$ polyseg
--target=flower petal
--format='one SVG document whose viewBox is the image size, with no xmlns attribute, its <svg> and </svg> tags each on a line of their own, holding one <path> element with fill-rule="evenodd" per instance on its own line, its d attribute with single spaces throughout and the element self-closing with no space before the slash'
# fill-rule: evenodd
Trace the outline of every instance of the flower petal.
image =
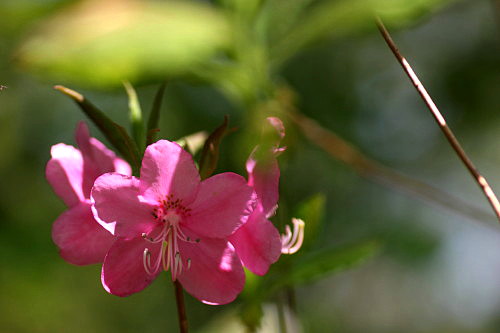
<svg viewBox="0 0 500 333">
<path fill-rule="evenodd" d="M 160 140 L 155 143 L 147 147 L 142 163 L 140 183 L 141 193 L 146 197 L 157 201 L 163 200 L 166 195 L 171 194 L 177 199 L 181 199 L 185 205 L 191 203 L 195 198 L 200 181 L 200 177 L 191 155 L 184 150 L 176 143 L 165 140 Z"/>
<path fill-rule="evenodd" d="M 115 237 L 95 220 L 92 214 L 90 201 L 82 202 L 78 205 L 71 208 L 60 215 L 53 225 L 52 230 L 52 238 L 55 244 L 59 247 L 61 256 L 67 261 L 76 265 L 85 265 L 97 263 L 102 263 L 106 254 L 113 242 Z"/>
<path fill-rule="evenodd" d="M 47 164 L 46 169 L 46 178 L 54 190 L 54 191 L 64 202 L 67 206 L 71 207 L 76 205 L 81 201 L 86 200 L 82 192 L 82 183 L 83 161 L 81 154 L 77 149 L 71 146 L 60 143 L 51 147 L 51 155 L 52 157 Z"/>
<path fill-rule="evenodd" d="M 183 261 L 190 259 L 190 267 L 184 270 L 178 279 L 186 291 L 201 301 L 208 304 L 225 304 L 233 301 L 243 288 L 245 280 L 244 272 L 239 259 L 230 243 L 221 239 L 217 239 L 203 238 L 199 243 L 179 242 L 179 248 Z"/>
<path fill-rule="evenodd" d="M 274 135 L 272 141 L 263 147 L 257 146 L 251 154 L 247 161 L 246 166 L 248 174 L 248 184 L 253 187 L 257 194 L 259 205 L 260 203 L 267 217 L 273 215 L 276 208 L 279 197 L 279 184 L 280 172 L 278 163 L 276 157 L 286 148 L 279 148 L 279 144 L 285 135 L 285 129 L 281 120 L 276 117 L 267 117 L 268 124 L 273 127 Z"/>
<path fill-rule="evenodd" d="M 255 194 L 252 188 L 246 184 L 246 180 L 241 176 L 234 173 L 227 172 L 213 176 L 201 182 L 198 194 L 196 199 L 189 207 L 191 210 L 191 215 L 183 221 L 187 227 L 202 236 L 213 238 L 225 238 L 234 232 L 240 225 L 244 223 L 253 209 L 255 201 Z"/>
<path fill-rule="evenodd" d="M 152 254 L 152 261 L 157 259 L 160 253 L 161 243 L 153 244 L 144 240 L 141 236 L 130 239 L 117 238 L 105 258 L 101 274 L 101 280 L 104 288 L 111 294 L 123 297 L 141 291 L 153 281 L 162 270 L 161 268 L 153 275 L 148 274 L 144 266 L 143 257 L 146 247 Z"/>
<path fill-rule="evenodd" d="M 248 181 L 248 185 L 252 186 L 257 194 L 258 200 L 267 216 L 271 216 L 274 211 L 279 198 L 279 184 L 280 172 L 277 160 L 273 155 L 266 161 L 256 161 L 252 155 L 247 161 Z"/>
<path fill-rule="evenodd" d="M 231 244 L 235 247 L 236 251 L 244 266 L 257 275 L 262 275 L 266 274 L 271 264 L 277 261 L 281 253 L 281 244 L 280 235 L 278 231 L 270 221 L 266 219 L 264 212 L 259 208 L 254 211 L 250 216 L 247 222 L 238 229 L 234 234 L 229 237 Z"/>
<path fill-rule="evenodd" d="M 131 168 L 126 162 L 118 158 L 114 152 L 109 149 L 101 142 L 95 138 L 91 137 L 87 126 L 84 122 L 79 122 L 76 133 L 76 140 L 82 154 L 83 160 L 83 192 L 86 197 L 90 197 L 90 192 L 94 182 L 100 175 L 110 172 L 116 172 L 131 176 Z"/>
<path fill-rule="evenodd" d="M 139 181 L 137 178 L 123 175 L 116 173 L 107 173 L 97 179 L 92 190 L 92 198 L 94 202 L 93 208 L 94 216 L 98 222 L 116 236 L 131 238 L 139 236 L 143 233 L 147 233 L 151 231 L 155 225 L 152 215 L 154 206 L 152 204 L 142 201 L 139 195 Z"/>
</svg>

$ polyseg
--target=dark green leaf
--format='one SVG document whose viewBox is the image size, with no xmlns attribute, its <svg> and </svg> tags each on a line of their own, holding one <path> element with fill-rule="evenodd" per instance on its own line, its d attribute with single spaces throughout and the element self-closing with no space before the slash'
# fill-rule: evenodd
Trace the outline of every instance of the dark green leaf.
<svg viewBox="0 0 500 333">
<path fill-rule="evenodd" d="M 201 155 L 199 166 L 200 173 L 201 179 L 205 179 L 212 175 L 216 169 L 219 157 L 219 147 L 221 142 L 227 131 L 228 123 L 228 117 L 225 115 L 223 124 L 214 130 L 210 135 L 205 142 Z"/>
<path fill-rule="evenodd" d="M 290 271 L 278 281 L 278 285 L 283 286 L 293 286 L 299 284 L 309 283 L 316 280 L 333 273 L 346 270 L 364 262 L 378 253 L 381 247 L 380 242 L 372 240 L 346 246 L 341 248 L 336 248 L 325 250 L 320 252 L 312 253 L 302 257 L 292 266 Z"/>
<path fill-rule="evenodd" d="M 162 83 L 158 89 L 157 93 L 156 93 L 153 105 L 151 112 L 149 116 L 147 127 L 147 134 L 146 145 L 152 144 L 156 139 L 156 134 L 159 130 L 158 126 L 160 115 L 160 111 L 166 86 L 166 83 Z"/>
<path fill-rule="evenodd" d="M 134 170 L 134 174 L 137 174 L 140 167 L 140 155 L 136 145 L 124 128 L 114 122 L 109 118 L 82 95 L 75 91 L 62 86 L 55 86 L 54 88 L 71 98 L 87 116 L 100 130 L 108 140 L 130 164 Z"/>
</svg>

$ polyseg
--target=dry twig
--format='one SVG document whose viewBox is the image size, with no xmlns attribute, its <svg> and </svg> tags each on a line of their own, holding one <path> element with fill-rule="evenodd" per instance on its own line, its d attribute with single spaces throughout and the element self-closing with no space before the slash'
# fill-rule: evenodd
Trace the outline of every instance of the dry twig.
<svg viewBox="0 0 500 333">
<path fill-rule="evenodd" d="M 485 178 L 479 172 L 467 155 L 456 138 L 451 130 L 448 126 L 444 118 L 428 93 L 409 64 L 399 51 L 387 30 L 380 19 L 381 18 L 377 18 L 377 25 L 381 33 L 387 44 L 399 62 L 422 98 L 438 124 L 446 138 L 458 156 L 472 175 L 488 200 L 499 221 L 500 221 L 500 203 Z"/>
</svg>

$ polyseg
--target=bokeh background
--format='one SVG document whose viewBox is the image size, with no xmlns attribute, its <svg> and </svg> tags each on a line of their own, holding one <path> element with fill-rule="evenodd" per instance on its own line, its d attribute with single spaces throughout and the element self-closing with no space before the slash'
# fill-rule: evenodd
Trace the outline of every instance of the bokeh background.
<svg viewBox="0 0 500 333">
<path fill-rule="evenodd" d="M 370 2 L 333 0 L 289 1 L 183 1 L 165 25 L 159 9 L 157 18 L 132 14 L 143 10 L 132 1 L 75 2 L 60 0 L 1 0 L 0 5 L 0 84 L 6 86 L 0 93 L 0 332 L 176 332 L 176 310 L 171 283 L 165 273 L 141 293 L 123 299 L 107 294 L 100 284 L 100 265 L 77 267 L 62 261 L 51 239 L 51 224 L 65 208 L 45 180 L 44 171 L 51 145 L 61 142 L 75 145 L 73 135 L 77 122 L 86 118 L 72 101 L 51 87 L 62 83 L 84 94 L 117 122 L 128 128 L 128 100 L 120 81 L 126 79 L 134 83 L 146 117 L 159 84 L 166 78 L 168 84 L 160 121 L 160 137 L 172 140 L 201 130 L 210 131 L 219 125 L 226 113 L 238 130 L 223 141 L 218 172 L 233 170 L 244 175 L 244 162 L 253 146 L 259 143 L 259 103 L 273 100 L 275 87 L 284 87 L 295 94 L 295 107 L 375 160 L 406 175 L 432 185 L 484 211 L 486 216 L 469 217 L 459 211 L 460 201 L 446 209 L 429 199 L 409 195 L 359 176 L 351 166 L 343 164 L 312 143 L 290 122 L 287 128 L 287 151 L 280 158 L 282 170 L 280 210 L 274 221 L 281 227 L 310 197 L 316 204 L 317 226 L 304 251 L 320 251 L 367 240 L 379 243 L 381 249 L 350 269 L 321 272 L 318 276 L 293 287 L 296 310 L 285 308 L 289 332 L 500 332 L 500 229 L 482 193 L 448 145 L 379 34 L 370 14 L 363 9 Z M 500 14 L 498 1 L 383 1 L 380 10 L 399 46 L 421 78 L 465 148 L 494 189 L 500 190 L 500 55 L 499 48 Z M 188 315 L 193 332 L 237 332 L 245 330 L 239 318 L 249 297 L 248 293 L 229 306 L 206 306 L 187 295 Z M 282 293 L 264 301 L 261 332 L 277 332 Z M 110 15 L 124 8 L 127 14 L 104 21 L 103 26 L 88 24 L 93 15 Z M 114 25 L 130 24 L 130 31 L 108 36 Z M 270 273 L 296 264 L 292 256 L 285 265 L 273 267 Z M 259 56 L 276 44 L 276 52 L 264 57 Z M 92 134 L 106 142 L 96 128 L 91 126 Z M 169 1 L 148 2 L 162 5 Z"/>
</svg>

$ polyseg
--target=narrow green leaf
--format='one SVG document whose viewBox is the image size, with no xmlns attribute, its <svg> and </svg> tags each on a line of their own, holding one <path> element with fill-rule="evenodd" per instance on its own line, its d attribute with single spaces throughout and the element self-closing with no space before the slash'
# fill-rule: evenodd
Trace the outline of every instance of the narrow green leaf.
<svg viewBox="0 0 500 333">
<path fill-rule="evenodd" d="M 152 144 L 156 139 L 156 133 L 160 130 L 158 125 L 160 116 L 160 111 L 166 86 L 166 82 L 161 84 L 156 93 L 152 109 L 149 116 L 147 126 L 147 132 L 146 145 Z"/>
<path fill-rule="evenodd" d="M 227 131 L 228 123 L 228 116 L 225 116 L 223 124 L 214 130 L 207 139 L 203 147 L 202 154 L 200 160 L 199 167 L 201 179 L 205 179 L 209 177 L 215 170 L 218 162 L 219 154 L 219 147 L 221 142 Z"/>
<path fill-rule="evenodd" d="M 54 88 L 72 99 L 95 125 L 98 127 L 108 140 L 129 163 L 133 167 L 134 174 L 138 174 L 138 170 L 140 169 L 140 155 L 137 147 L 124 128 L 114 122 L 82 95 L 74 90 L 59 85 L 54 87 Z"/>
<path fill-rule="evenodd" d="M 330 249 L 314 253 L 301 257 L 292 267 L 290 271 L 277 282 L 279 286 L 293 286 L 299 284 L 309 283 L 336 272 L 344 271 L 362 263 L 376 255 L 382 247 L 378 241 L 370 240 L 338 248 Z"/>
<path fill-rule="evenodd" d="M 136 92 L 133 86 L 127 81 L 125 81 L 124 86 L 128 96 L 129 102 L 129 117 L 131 125 L 132 136 L 140 150 L 142 150 L 144 143 L 144 124 L 142 116 L 142 112 L 139 100 Z"/>
</svg>

